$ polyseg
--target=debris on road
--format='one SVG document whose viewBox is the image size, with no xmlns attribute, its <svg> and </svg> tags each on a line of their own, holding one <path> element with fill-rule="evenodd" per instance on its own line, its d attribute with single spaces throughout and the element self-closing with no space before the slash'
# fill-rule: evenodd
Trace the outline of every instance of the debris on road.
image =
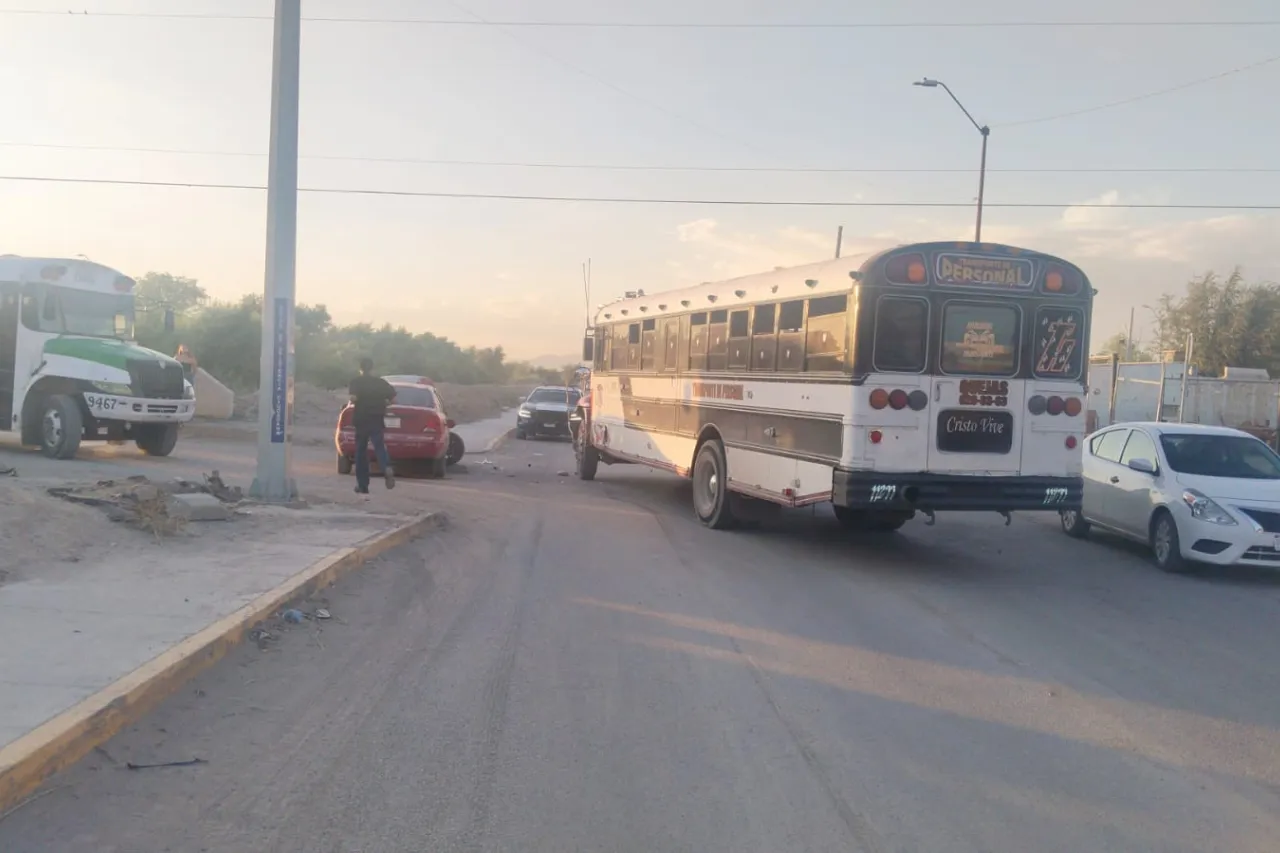
<svg viewBox="0 0 1280 853">
<path fill-rule="evenodd" d="M 131 762 L 126 764 L 127 769 L 135 771 L 139 770 L 178 767 L 183 767 L 199 765 L 209 763 L 204 759 L 198 757 L 189 760 L 144 764 L 135 764 Z"/>
<path fill-rule="evenodd" d="M 287 622 L 293 624 L 300 624 L 304 622 L 306 617 L 299 609 L 287 609 L 282 614 L 282 618 Z"/>
<path fill-rule="evenodd" d="M 17 471 L 15 468 L 4 466 L 0 466 L 0 476 L 17 477 Z"/>
<path fill-rule="evenodd" d="M 332 618 L 331 613 L 326 609 L 320 608 L 315 611 L 314 615 L 317 620 L 327 620 Z"/>
<path fill-rule="evenodd" d="M 227 486 L 215 470 L 199 483 L 178 479 L 165 483 L 156 483 L 142 474 L 122 480 L 102 480 L 92 484 L 52 487 L 47 490 L 49 494 L 61 499 L 104 509 L 111 520 L 132 524 L 159 537 L 178 533 L 191 521 L 222 521 L 230 518 L 236 506 L 243 502 L 242 490 Z"/>
</svg>

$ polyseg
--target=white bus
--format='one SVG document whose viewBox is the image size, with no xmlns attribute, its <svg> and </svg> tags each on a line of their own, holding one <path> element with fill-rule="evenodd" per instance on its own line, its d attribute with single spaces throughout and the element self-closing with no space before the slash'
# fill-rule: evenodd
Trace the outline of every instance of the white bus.
<svg viewBox="0 0 1280 853">
<path fill-rule="evenodd" d="M 179 361 L 133 343 L 135 281 L 111 268 L 83 260 L 32 258 L 4 255 L 0 256 L 0 429 L 19 433 L 23 444 L 38 445 L 48 457 L 62 459 L 73 458 L 82 440 L 134 441 L 147 455 L 166 456 L 174 449 L 180 424 L 190 421 L 195 415 L 194 391 Z"/>
<path fill-rule="evenodd" d="M 632 293 L 599 309 L 584 344 L 584 357 L 593 364 L 588 393 L 575 417 L 577 471 L 582 480 L 594 479 L 599 463 L 641 463 L 692 478 L 694 513 L 711 528 L 729 528 L 763 502 L 792 508 L 830 501 L 840 522 L 858 529 L 896 530 L 919 511 L 932 523 L 937 510 L 995 511 L 1038 510 L 1057 512 L 1080 507 L 1086 358 L 1093 289 L 1080 268 L 1058 258 L 1008 246 L 962 242 L 907 245 L 863 259 L 840 259 L 658 294 Z"/>
</svg>

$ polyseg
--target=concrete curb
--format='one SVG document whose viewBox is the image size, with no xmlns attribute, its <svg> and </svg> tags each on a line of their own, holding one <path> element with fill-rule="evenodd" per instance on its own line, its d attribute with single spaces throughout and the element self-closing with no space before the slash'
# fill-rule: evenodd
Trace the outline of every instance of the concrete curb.
<svg viewBox="0 0 1280 853">
<path fill-rule="evenodd" d="M 358 569 L 366 562 L 445 523 L 442 513 L 428 513 L 400 526 L 333 553 L 149 661 L 142 666 L 0 750 L 0 814 L 15 806 L 53 775 L 70 766 L 124 728 L 139 720 L 190 679 L 227 655 L 260 622 L 280 611 L 286 604 L 308 596 Z"/>
</svg>

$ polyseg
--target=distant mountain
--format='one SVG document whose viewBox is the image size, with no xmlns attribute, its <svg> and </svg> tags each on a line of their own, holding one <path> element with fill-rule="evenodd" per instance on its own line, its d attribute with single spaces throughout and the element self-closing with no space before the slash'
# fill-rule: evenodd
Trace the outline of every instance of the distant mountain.
<svg viewBox="0 0 1280 853">
<path fill-rule="evenodd" d="M 581 360 L 579 356 L 570 354 L 571 355 L 544 355 L 528 360 L 534 367 L 552 369 L 564 367 L 571 364 L 575 365 L 579 364 Z"/>
</svg>

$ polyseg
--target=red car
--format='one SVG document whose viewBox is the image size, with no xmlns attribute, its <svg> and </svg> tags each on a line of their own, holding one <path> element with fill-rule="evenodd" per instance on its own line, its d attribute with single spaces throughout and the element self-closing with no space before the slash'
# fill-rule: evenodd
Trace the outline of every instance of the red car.
<svg viewBox="0 0 1280 853">
<path fill-rule="evenodd" d="M 439 394 L 428 379 L 422 378 L 410 382 L 408 377 L 387 377 L 396 392 L 396 398 L 388 408 L 385 418 L 384 438 L 389 457 L 394 467 L 408 463 L 425 464 L 429 476 L 435 478 L 444 476 L 449 457 L 451 429 L 455 424 L 445 413 Z M 339 474 L 349 474 L 353 470 L 355 454 L 355 431 L 352 425 L 353 407 L 349 402 L 340 413 L 335 434 Z M 372 464 L 376 466 L 376 457 L 371 444 L 368 451 Z"/>
</svg>

